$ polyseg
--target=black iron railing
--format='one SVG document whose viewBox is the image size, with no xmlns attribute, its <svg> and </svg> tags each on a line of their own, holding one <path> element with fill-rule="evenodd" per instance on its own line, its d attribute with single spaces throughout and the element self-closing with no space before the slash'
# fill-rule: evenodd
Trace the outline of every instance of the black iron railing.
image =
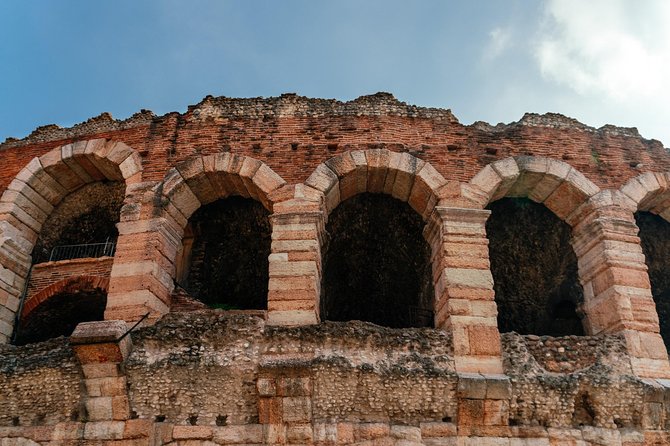
<svg viewBox="0 0 670 446">
<path fill-rule="evenodd" d="M 50 255 L 49 261 L 55 261 L 79 258 L 94 258 L 106 256 L 113 256 L 115 252 L 116 244 L 115 242 L 106 242 L 102 243 L 57 246 L 53 248 Z"/>
</svg>

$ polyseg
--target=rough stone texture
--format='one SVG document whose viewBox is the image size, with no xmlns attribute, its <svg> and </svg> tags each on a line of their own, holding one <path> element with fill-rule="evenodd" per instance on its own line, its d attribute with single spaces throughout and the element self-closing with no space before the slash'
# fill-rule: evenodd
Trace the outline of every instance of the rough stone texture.
<svg viewBox="0 0 670 446">
<path fill-rule="evenodd" d="M 124 197 L 125 184 L 118 182 L 96 182 L 84 186 L 75 192 L 68 195 L 54 210 L 44 224 L 33 252 L 33 257 L 37 263 L 49 260 L 51 251 L 55 246 L 95 243 L 101 243 L 106 241 L 115 242 L 118 235 L 115 225 L 119 220 L 119 216 Z"/>
<path fill-rule="evenodd" d="M 630 363 L 626 360 L 625 345 L 622 338 L 604 337 L 581 337 L 555 338 L 531 336 L 523 337 L 514 333 L 507 333 L 502 336 L 505 355 L 505 371 L 512 383 L 512 396 L 510 400 L 510 417 L 514 424 L 538 424 L 546 427 L 583 426 L 593 426 L 609 428 L 641 426 L 645 410 L 646 383 L 633 378 Z"/>
<path fill-rule="evenodd" d="M 10 390 L 0 402 L 0 439 L 26 438 L 37 443 L 67 439 L 105 442 L 122 439 L 140 444 L 150 438 L 158 445 L 174 441 L 210 441 L 214 444 L 355 444 L 372 440 L 377 444 L 499 444 L 560 445 L 571 439 L 593 445 L 665 444 L 670 392 L 661 381 L 634 378 L 622 336 L 552 338 L 508 333 L 502 337 L 505 376 L 460 375 L 455 372 L 451 341 L 442 331 L 431 329 L 389 329 L 362 322 L 331 323 L 302 327 L 268 327 L 260 317 L 240 314 L 233 315 L 215 309 L 189 313 L 170 313 L 154 326 L 136 330 L 132 335 L 133 349 L 122 367 L 104 373 L 105 362 L 92 362 L 80 355 L 86 377 L 85 389 L 79 385 L 83 376 L 70 348 L 63 338 L 23 347 L 1 347 L 3 390 Z M 112 421 L 115 398 L 122 398 L 130 408 L 126 419 Z M 79 337 L 77 347 L 98 348 L 84 340 Z M 118 323 L 117 338 L 126 328 Z"/>
<path fill-rule="evenodd" d="M 81 387 L 82 374 L 70 346 L 65 338 L 60 337 L 46 342 L 19 347 L 4 345 L 0 346 L 0 387 L 2 394 L 0 401 L 0 426 L 39 426 L 86 419 L 82 404 Z"/>
</svg>

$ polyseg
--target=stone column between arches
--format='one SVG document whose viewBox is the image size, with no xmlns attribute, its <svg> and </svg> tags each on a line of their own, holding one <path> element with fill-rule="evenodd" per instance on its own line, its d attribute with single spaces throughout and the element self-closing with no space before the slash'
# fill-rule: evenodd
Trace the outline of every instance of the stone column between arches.
<svg viewBox="0 0 670 446">
<path fill-rule="evenodd" d="M 609 203 L 591 210 L 573 228 L 573 247 L 578 257 L 580 278 L 584 291 L 585 331 L 590 334 L 620 333 L 624 336 L 634 372 L 637 376 L 653 378 L 670 378 L 670 369 L 666 348 L 660 335 L 659 324 L 638 232 L 632 212 L 624 207 Z"/>
<path fill-rule="evenodd" d="M 322 265 L 321 248 L 325 234 L 325 227 L 323 207 L 323 195 L 316 190 L 304 185 L 286 188 L 291 194 L 287 200 L 275 204 L 271 217 L 272 227 L 272 242 L 269 260 L 268 313 L 268 323 L 272 325 L 306 325 L 318 323 L 321 287 Z"/>
<path fill-rule="evenodd" d="M 435 327 L 451 333 L 453 341 L 456 370 L 460 373 L 480 373 L 486 375 L 494 375 L 503 373 L 502 364 L 500 336 L 497 326 L 497 311 L 494 299 L 493 280 L 490 270 L 488 246 L 485 225 L 491 211 L 486 210 L 437 206 L 426 227 L 424 234 L 432 249 L 433 278 L 435 286 Z"/>
<path fill-rule="evenodd" d="M 171 294 L 173 289 L 174 261 L 181 242 L 182 231 L 178 224 L 166 217 L 162 218 L 155 199 L 156 185 L 153 181 L 135 184 L 129 188 L 124 206 L 121 212 L 121 221 L 117 225 L 119 232 L 114 263 L 111 272 L 105 316 L 105 320 L 115 320 L 136 321 L 149 312 L 149 320 L 155 320 L 169 311 Z"/>
</svg>

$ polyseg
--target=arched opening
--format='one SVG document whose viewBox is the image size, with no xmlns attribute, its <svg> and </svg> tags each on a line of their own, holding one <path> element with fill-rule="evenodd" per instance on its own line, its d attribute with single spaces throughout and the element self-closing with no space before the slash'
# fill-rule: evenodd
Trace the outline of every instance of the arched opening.
<svg viewBox="0 0 670 446">
<path fill-rule="evenodd" d="M 495 297 L 498 309 L 498 325 L 501 332 L 515 331 L 524 334 L 559 336 L 584 334 L 579 308 L 583 301 L 583 290 L 578 280 L 577 259 L 570 243 L 571 228 L 544 206 L 525 198 L 503 198 L 490 204 L 491 215 L 486 226 L 489 243 L 491 270 L 494 280 Z"/>
<path fill-rule="evenodd" d="M 107 292 L 99 288 L 86 287 L 74 290 L 70 288 L 50 297 L 40 304 L 27 315 L 22 318 L 19 324 L 15 344 L 20 345 L 44 341 L 51 338 L 71 335 L 77 325 L 82 322 L 104 320 L 104 312 L 107 300 Z"/>
<path fill-rule="evenodd" d="M 104 255 L 113 255 L 115 242 L 119 235 L 115 224 L 119 222 L 125 191 L 125 183 L 116 181 L 104 181 L 90 183 L 67 195 L 49 216 L 43 225 L 33 252 L 34 263 L 72 258 L 97 257 Z"/>
<path fill-rule="evenodd" d="M 649 212 L 638 212 L 634 215 L 639 229 L 639 235 L 648 270 L 652 293 L 658 315 L 661 335 L 666 345 L 670 345 L 670 274 L 667 274 L 670 270 L 670 223 L 661 217 Z"/>
<path fill-rule="evenodd" d="M 431 278 L 430 249 L 422 234 L 424 223 L 419 215 L 406 203 L 382 194 L 362 193 L 339 204 L 332 212 L 326 227 L 330 240 L 325 248 L 321 302 L 321 319 L 335 321 L 360 320 L 395 328 L 432 326 L 434 293 Z"/>
<path fill-rule="evenodd" d="M 177 273 L 177 285 L 194 298 L 213 308 L 232 309 L 266 309 L 268 288 L 268 260 L 271 244 L 271 229 L 268 211 L 257 201 L 236 196 L 213 202 L 200 208 L 192 215 L 186 228 L 176 267 Z"/>
</svg>

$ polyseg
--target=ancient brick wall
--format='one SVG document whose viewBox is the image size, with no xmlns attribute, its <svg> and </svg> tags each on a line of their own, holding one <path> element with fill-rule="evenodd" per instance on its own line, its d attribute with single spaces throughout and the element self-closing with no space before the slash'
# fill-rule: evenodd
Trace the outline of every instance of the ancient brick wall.
<svg viewBox="0 0 670 446">
<path fill-rule="evenodd" d="M 182 444 L 390 444 L 615 445 L 668 444 L 670 365 L 660 329 L 667 327 L 662 277 L 664 256 L 652 255 L 652 282 L 645 255 L 664 231 L 646 233 L 644 253 L 634 215 L 646 211 L 670 221 L 670 156 L 660 142 L 641 138 L 635 129 L 592 128 L 560 115 L 526 115 L 517 123 L 461 125 L 450 111 L 410 106 L 382 93 L 345 103 L 287 95 L 268 99 L 207 98 L 187 111 L 158 117 L 145 110 L 122 122 L 105 114 L 69 129 L 45 126 L 23 140 L 7 140 L 0 148 L 5 166 L 0 176 L 0 343 L 12 338 L 24 289 L 28 289 L 27 309 L 49 288 L 68 282 L 68 295 L 102 305 L 96 322 L 79 322 L 71 337 L 24 346 L 0 346 L 7 399 L 0 401 L 1 444 L 69 443 Z M 223 259 L 243 282 L 268 280 L 250 285 L 266 310 L 247 313 L 208 309 L 180 283 L 195 263 L 197 283 L 205 285 Z M 198 230 L 201 215 L 237 196 L 253 200 L 266 222 L 269 256 L 250 243 L 232 244 L 243 239 L 238 218 L 221 218 L 208 230 Z M 34 265 L 43 246 L 57 244 L 63 231 L 75 245 L 85 234 L 98 234 L 97 226 L 118 238 L 114 257 Z M 529 202 L 550 217 L 540 219 L 510 212 L 486 222 L 504 198 Z M 354 309 L 349 314 L 390 326 L 431 327 L 390 329 L 362 322 L 325 322 L 344 294 L 341 306 Z M 530 334 L 500 333 L 516 327 L 511 312 L 552 330 L 517 328 Z M 513 232 L 519 241 L 504 253 L 493 232 Z M 412 306 L 431 316 L 425 323 L 398 313 Z M 230 292 L 225 279 L 208 283 L 213 297 Z M 533 287 L 545 277 L 556 277 L 557 286 Z M 38 317 L 30 326 L 53 325 L 54 319 Z M 85 277 L 79 290 L 76 285 L 58 277 Z M 208 242 L 226 252 L 204 255 Z M 130 336 L 126 331 L 138 320 L 145 327 Z M 386 295 L 418 295 L 410 303 Z M 537 334 L 565 332 L 576 335 L 556 338 Z M 562 232 L 541 226 L 553 218 Z M 415 278 L 402 268 L 420 264 Z M 399 210 L 389 217 L 375 205 Z M 553 236 L 558 240 L 549 251 L 543 242 Z M 565 320 L 582 330 L 561 330 Z M 337 216 L 349 206 L 352 218 Z M 93 230 L 75 230 L 78 223 Z"/>
<path fill-rule="evenodd" d="M 27 294 L 25 300 L 25 305 L 29 305 L 34 296 L 50 286 L 68 279 L 75 279 L 82 276 L 92 276 L 105 278 L 109 278 L 111 271 L 113 262 L 113 258 L 109 257 L 101 257 L 99 258 L 82 258 L 41 263 L 34 266 L 31 273 Z M 56 293 L 60 290 L 53 290 L 52 293 Z"/>
</svg>

